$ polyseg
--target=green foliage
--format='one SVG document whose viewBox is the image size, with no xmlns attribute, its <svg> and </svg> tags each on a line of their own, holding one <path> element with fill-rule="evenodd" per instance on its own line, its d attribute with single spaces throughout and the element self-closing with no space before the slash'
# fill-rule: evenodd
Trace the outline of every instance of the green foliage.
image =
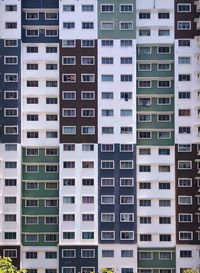
<svg viewBox="0 0 200 273">
<path fill-rule="evenodd" d="M 101 268 L 100 272 L 103 273 L 115 273 L 115 269 L 113 268 Z M 189 273 L 189 272 L 188 271 L 188 273 Z"/>
<path fill-rule="evenodd" d="M 20 269 L 18 270 L 12 263 L 12 259 L 8 257 L 1 257 L 0 255 L 0 273 L 24 273 L 28 272 L 24 269 Z"/>
</svg>

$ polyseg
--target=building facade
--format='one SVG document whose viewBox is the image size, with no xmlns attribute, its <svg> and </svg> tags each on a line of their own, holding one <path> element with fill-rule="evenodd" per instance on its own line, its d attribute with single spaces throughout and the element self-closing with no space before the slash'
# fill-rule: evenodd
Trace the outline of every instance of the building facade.
<svg viewBox="0 0 200 273">
<path fill-rule="evenodd" d="M 0 167 L 0 255 L 11 257 L 16 266 L 27 268 L 29 273 L 80 273 L 100 272 L 102 268 L 112 268 L 121 273 L 181 273 L 186 268 L 200 268 L 200 143 L 199 139 L 200 129 L 199 119 L 200 111 L 200 0 L 150 0 L 146 1 L 136 0 L 98 0 L 59 0 L 0 0 L 0 102 L 1 106 L 0 149 L 1 158 Z"/>
</svg>

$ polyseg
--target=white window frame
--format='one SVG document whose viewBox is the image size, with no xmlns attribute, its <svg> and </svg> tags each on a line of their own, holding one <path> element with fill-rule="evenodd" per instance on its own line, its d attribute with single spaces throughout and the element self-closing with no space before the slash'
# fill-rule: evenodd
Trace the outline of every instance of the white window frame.
<svg viewBox="0 0 200 273">
<path fill-rule="evenodd" d="M 134 185 L 134 178 L 132 177 L 120 177 L 120 187 L 133 187 Z M 121 180 L 124 179 L 129 179 L 133 182 L 132 183 L 131 185 L 122 185 Z"/>
<path fill-rule="evenodd" d="M 38 12 L 32 11 L 34 12 L 26 12 L 26 17 L 25 15 L 26 20 L 39 20 L 39 12 Z M 37 14 L 37 18 L 27 18 L 27 13 L 32 13 Z"/>
<path fill-rule="evenodd" d="M 125 170 L 129 169 L 132 170 L 130 169 L 134 169 L 134 161 L 132 160 L 120 160 L 120 169 L 127 169 Z M 132 168 L 122 168 L 122 163 L 124 162 L 131 162 L 132 164 Z"/>
<path fill-rule="evenodd" d="M 130 223 L 134 222 L 134 213 L 120 213 L 120 222 L 127 223 L 127 222 Z M 133 221 L 123 221 L 122 218 L 123 214 L 127 215 L 131 215 L 133 219 Z"/>
<path fill-rule="evenodd" d="M 181 170 L 191 170 L 192 168 L 192 161 L 190 160 L 178 160 L 178 169 Z M 189 162 L 190 163 L 190 167 L 188 168 L 180 168 L 179 165 L 180 162 L 184 163 L 185 161 L 185 163 Z"/>
<path fill-rule="evenodd" d="M 178 179 L 178 187 L 180 187 L 183 188 L 181 187 L 185 188 L 192 187 L 192 178 L 181 178 L 183 177 L 179 178 Z M 190 186 L 181 186 L 180 184 L 180 180 L 182 179 L 186 179 L 190 180 L 191 183 Z"/>
<path fill-rule="evenodd" d="M 107 224 L 107 222 L 111 223 L 115 222 L 115 213 L 111 213 L 107 212 L 108 213 L 101 213 L 101 222 L 106 222 Z M 107 215 L 106 214 L 112 215 L 113 217 L 113 221 L 104 221 L 103 219 L 103 215 Z"/>
<path fill-rule="evenodd" d="M 101 195 L 101 205 L 114 205 L 115 203 L 115 196 L 113 195 Z M 112 197 L 113 200 L 112 203 L 103 203 L 103 201 L 102 201 L 104 197 Z"/>
<path fill-rule="evenodd" d="M 152 64 L 150 63 L 144 63 L 140 62 L 142 63 L 138 63 L 138 71 L 152 71 Z M 140 64 L 146 64 L 150 65 L 150 69 L 140 69 Z"/>
<path fill-rule="evenodd" d="M 114 21 L 101 21 L 101 30 L 105 31 L 109 31 L 114 30 Z M 109 29 L 103 28 L 103 23 L 112 23 L 112 28 Z"/>
<path fill-rule="evenodd" d="M 35 233 L 33 234 L 25 234 L 25 242 L 32 242 L 30 243 L 38 242 L 39 236 L 40 235 Z M 33 235 L 37 237 L 37 240 L 35 241 L 27 241 L 27 235 Z"/>
<path fill-rule="evenodd" d="M 113 177 L 101 177 L 101 187 L 114 187 L 115 185 L 115 178 Z M 113 183 L 112 185 L 103 185 L 102 182 L 103 179 L 110 179 L 114 182 Z"/>
<path fill-rule="evenodd" d="M 90 65 L 88 66 L 92 65 L 95 65 L 95 57 L 93 56 L 81 56 L 81 65 Z M 93 63 L 91 64 L 83 64 L 82 60 L 84 59 L 82 58 L 92 58 L 93 59 Z"/>
<path fill-rule="evenodd" d="M 58 12 L 56 11 L 46 11 L 45 14 L 45 20 L 58 20 Z M 55 18 L 47 18 L 46 15 L 48 13 L 57 14 L 57 17 Z"/>
<path fill-rule="evenodd" d="M 133 30 L 133 21 L 120 21 L 119 24 L 119 29 L 122 31 L 128 31 Z M 131 28 L 125 29 L 122 28 L 122 24 L 124 23 L 128 23 L 127 24 L 131 23 Z"/>
<path fill-rule="evenodd" d="M 62 56 L 62 65 L 65 65 L 63 66 L 68 65 L 76 65 L 76 56 Z M 65 64 L 63 60 L 65 59 L 63 58 L 73 58 L 74 59 L 74 63 L 72 64 Z"/>
<path fill-rule="evenodd" d="M 114 13 L 114 4 L 110 3 L 110 4 L 103 3 L 105 4 L 101 4 L 100 7 L 101 7 L 100 12 L 103 13 Z M 113 11 L 102 11 L 102 6 L 113 6 Z"/>
<path fill-rule="evenodd" d="M 181 3 L 177 4 L 177 12 L 181 12 L 186 13 L 191 12 L 191 4 L 189 3 Z M 190 7 L 189 11 L 181 11 L 179 10 L 179 6 L 183 6 L 181 5 L 186 5 Z"/>
<path fill-rule="evenodd" d="M 120 195 L 120 201 L 120 205 L 133 205 L 134 203 L 134 196 L 132 195 Z M 132 202 L 130 203 L 124 203 L 121 201 L 123 197 L 124 198 L 125 197 L 131 197 L 132 198 Z"/>
<path fill-rule="evenodd" d="M 14 117 L 18 117 L 18 108 L 4 108 L 4 117 L 9 117 L 7 118 L 11 117 L 10 118 Z M 6 115 L 6 111 L 9 110 L 16 110 L 16 115 L 14 115 L 10 116 Z"/>
<path fill-rule="evenodd" d="M 101 169 L 108 169 L 106 168 L 102 168 L 102 163 L 105 162 L 113 162 L 113 168 L 108 168 L 111 169 L 115 169 L 115 161 L 113 160 L 102 160 L 101 163 Z"/>
<path fill-rule="evenodd" d="M 81 249 L 81 258 L 85 258 L 90 259 L 91 258 L 95 258 L 95 249 Z M 93 252 L 93 256 L 91 257 L 83 257 L 82 252 L 86 250 L 88 251 L 92 251 Z"/>
<path fill-rule="evenodd" d="M 18 81 L 18 77 L 19 79 L 18 74 L 19 73 L 5 73 L 4 76 L 4 82 L 5 82 L 17 83 Z M 17 76 L 17 80 L 15 81 L 7 81 L 6 78 L 7 75 L 16 75 Z"/>
<path fill-rule="evenodd" d="M 95 126 L 81 126 L 81 134 L 84 135 L 95 135 L 95 128 L 96 130 Z M 83 131 L 84 127 L 85 128 L 94 128 L 94 132 L 92 132 L 92 134 L 90 133 L 91 134 L 85 133 Z"/>
<path fill-rule="evenodd" d="M 157 71 L 171 71 L 171 63 L 167 62 L 163 63 L 165 62 L 157 64 Z M 159 65 L 161 64 L 168 64 L 169 65 L 169 69 L 165 70 L 167 69 L 162 70 L 164 69 L 159 69 Z"/>
<path fill-rule="evenodd" d="M 17 135 L 18 133 L 18 126 L 14 125 L 10 125 L 12 126 L 4 126 L 4 134 L 7 135 Z M 15 133 L 9 134 L 11 133 L 6 133 L 6 128 L 11 128 L 9 127 L 15 128 L 16 127 L 17 128 L 17 132 Z"/>
<path fill-rule="evenodd" d="M 178 216 L 178 222 L 181 223 L 192 223 L 193 221 L 193 214 L 191 213 L 179 213 Z M 180 218 L 182 215 L 190 215 L 191 217 L 191 221 L 181 221 Z"/>
<path fill-rule="evenodd" d="M 62 249 L 62 258 L 71 258 L 69 259 L 73 258 L 76 258 L 76 249 L 70 249 L 72 248 L 68 249 Z M 63 252 L 67 250 L 72 251 L 74 251 L 74 256 L 72 257 L 67 257 L 63 255 Z M 76 268 L 74 267 L 73 267 L 74 269 Z M 66 268 L 66 267 L 65 266 L 65 268 Z M 68 268 L 68 267 L 67 266 L 67 268 Z M 71 267 L 70 266 L 70 268 L 71 268 Z"/>
<path fill-rule="evenodd" d="M 182 241 L 192 241 L 193 239 L 193 232 L 191 231 L 179 231 L 179 240 Z M 180 233 L 190 233 L 191 235 L 191 239 L 181 239 L 180 235 L 182 234 Z"/>
<path fill-rule="evenodd" d="M 193 205 L 193 200 L 192 196 L 180 195 L 178 197 L 178 204 L 181 205 L 185 206 L 189 206 Z M 182 204 L 184 203 L 180 203 L 180 198 L 184 198 L 182 197 L 189 197 L 191 202 L 186 204 L 187 203 Z"/>
<path fill-rule="evenodd" d="M 119 12 L 122 13 L 133 13 L 133 4 L 129 3 L 123 3 L 125 4 L 120 4 Z M 124 5 L 132 6 L 132 11 L 123 11 L 121 10 L 121 6 L 125 6 Z"/>
<path fill-rule="evenodd" d="M 39 29 L 26 29 L 26 37 L 39 37 Z M 32 30 L 37 31 L 37 34 L 33 35 L 28 35 L 27 32 L 28 30 Z M 46 36 L 46 35 L 45 34 L 45 36 Z"/>
<path fill-rule="evenodd" d="M 70 118 L 75 117 L 76 117 L 76 112 L 76 108 L 62 108 L 62 117 Z M 73 110 L 75 110 L 74 115 L 72 116 L 65 116 L 64 113 L 65 110 L 70 110 L 68 111 Z"/>
<path fill-rule="evenodd" d="M 62 126 L 62 134 L 65 135 L 76 135 L 76 126 Z M 64 131 L 64 128 L 75 128 L 75 132 L 73 133 L 68 134 L 70 133 L 66 134 Z"/>
<path fill-rule="evenodd" d="M 138 80 L 138 88 L 146 88 L 144 89 L 148 88 L 146 89 L 151 88 L 152 88 L 152 80 Z M 140 83 L 144 81 L 148 81 L 146 82 L 150 81 L 150 86 L 146 87 L 147 86 L 143 87 L 145 86 L 140 86 Z"/>
<path fill-rule="evenodd" d="M 76 100 L 76 95 L 76 91 L 62 91 L 62 100 L 68 100 L 66 101 L 71 100 Z M 68 99 L 64 98 L 64 94 L 65 92 L 68 93 L 74 93 L 75 95 L 75 97 L 72 99 Z"/>
<path fill-rule="evenodd" d="M 26 216 L 25 219 L 25 224 L 28 225 L 37 225 L 39 223 L 38 219 L 39 221 L 39 217 L 37 216 L 32 215 L 30 216 Z M 35 217 L 37 220 L 37 222 L 35 223 L 27 223 L 27 217 L 31 217 L 31 216 Z"/>
<path fill-rule="evenodd" d="M 4 65 L 18 65 L 18 56 L 12 56 L 14 55 L 11 56 L 8 55 L 4 56 Z M 15 63 L 6 63 L 6 58 L 16 58 L 17 62 Z"/>
</svg>

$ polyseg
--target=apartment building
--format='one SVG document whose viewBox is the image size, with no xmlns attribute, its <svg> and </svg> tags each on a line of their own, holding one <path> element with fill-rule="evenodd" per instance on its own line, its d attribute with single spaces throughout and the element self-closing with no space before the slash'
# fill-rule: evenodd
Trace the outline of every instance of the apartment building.
<svg viewBox="0 0 200 273">
<path fill-rule="evenodd" d="M 29 273 L 83 273 L 98 272 L 103 268 L 113 268 L 121 273 L 181 273 L 186 268 L 198 268 L 200 256 L 200 198 L 199 194 L 200 182 L 199 102 L 200 92 L 200 27 L 199 22 L 200 2 L 191 0 L 170 0 L 166 2 L 161 0 L 94 1 L 90 0 L 34 0 L 0 0 L 0 77 L 1 81 L 0 174 L 1 181 L 0 188 L 0 255 L 11 257 L 16 265 L 27 268 Z"/>
</svg>

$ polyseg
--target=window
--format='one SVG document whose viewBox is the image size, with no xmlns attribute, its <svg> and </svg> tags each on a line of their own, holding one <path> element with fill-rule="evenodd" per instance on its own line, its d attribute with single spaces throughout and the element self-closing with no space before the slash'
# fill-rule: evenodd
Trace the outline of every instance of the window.
<svg viewBox="0 0 200 273">
<path fill-rule="evenodd" d="M 7 117 L 14 117 L 18 116 L 18 109 L 16 108 L 4 108 L 4 116 Z"/>
<path fill-rule="evenodd" d="M 39 183 L 37 182 L 28 182 L 24 185 L 27 185 L 25 186 L 26 190 L 38 190 L 39 188 Z"/>
<path fill-rule="evenodd" d="M 101 151 L 104 152 L 113 152 L 114 150 L 114 144 L 101 144 Z"/>
<path fill-rule="evenodd" d="M 166 29 L 160 29 L 162 30 L 158 30 L 158 36 L 169 36 L 170 34 L 170 30 Z"/>
<path fill-rule="evenodd" d="M 81 116 L 84 117 L 95 117 L 95 109 L 89 108 L 88 109 L 82 108 L 81 111 Z"/>
<path fill-rule="evenodd" d="M 161 64 L 157 64 L 157 70 L 160 71 L 170 71 L 171 67 L 171 64 L 167 63 L 159 63 Z M 171 99 L 169 98 L 168 98 L 169 100 Z"/>
<path fill-rule="evenodd" d="M 168 252 L 162 251 L 164 252 L 159 252 L 159 260 L 171 260 L 172 258 L 172 252 Z"/>
<path fill-rule="evenodd" d="M 166 182 L 159 182 L 159 189 L 162 190 L 169 190 L 170 188 L 170 183 Z"/>
<path fill-rule="evenodd" d="M 193 215 L 191 214 L 186 213 L 184 214 L 179 213 L 178 217 L 179 215 L 179 222 L 188 223 L 188 222 L 192 222 L 193 220 Z"/>
<path fill-rule="evenodd" d="M 151 47 L 147 46 L 142 46 L 138 47 L 138 53 L 142 55 L 149 54 L 151 54 Z"/>
<path fill-rule="evenodd" d="M 101 63 L 104 64 L 113 64 L 113 57 L 102 57 L 101 59 Z"/>
<path fill-rule="evenodd" d="M 102 250 L 102 257 L 108 257 L 106 258 L 110 257 L 114 257 L 114 250 Z"/>
<path fill-rule="evenodd" d="M 132 231 L 120 231 L 120 239 L 123 240 L 134 240 L 134 232 Z"/>
<path fill-rule="evenodd" d="M 39 154 L 39 149 L 37 148 L 27 148 L 26 151 L 26 155 L 29 156 L 38 156 Z"/>
<path fill-rule="evenodd" d="M 75 161 L 64 161 L 63 164 L 63 168 L 75 168 Z"/>
<path fill-rule="evenodd" d="M 151 153 L 151 149 L 149 148 L 139 148 L 139 155 L 150 155 Z"/>
<path fill-rule="evenodd" d="M 75 100 L 76 98 L 76 91 L 63 91 L 62 94 L 62 99 L 65 100 Z"/>
<path fill-rule="evenodd" d="M 76 134 L 76 126 L 63 126 L 62 129 L 63 132 L 61 132 L 65 135 L 72 135 Z"/>
<path fill-rule="evenodd" d="M 140 217 L 140 224 L 151 224 L 151 217 Z"/>
<path fill-rule="evenodd" d="M 126 75 L 121 75 L 120 78 L 121 82 L 132 82 L 132 75 L 128 74 L 124 74 Z"/>
<path fill-rule="evenodd" d="M 138 87 L 141 88 L 151 88 L 151 81 L 149 81 L 139 80 L 138 83 Z"/>
<path fill-rule="evenodd" d="M 82 12 L 93 12 L 94 10 L 94 6 L 92 5 L 88 5 L 84 4 L 86 5 L 82 5 Z"/>
<path fill-rule="evenodd" d="M 94 168 L 94 162 L 92 161 L 83 161 L 82 164 L 82 168 Z"/>
<path fill-rule="evenodd" d="M 101 222 L 114 222 L 115 220 L 115 214 L 113 213 L 101 213 Z"/>
<path fill-rule="evenodd" d="M 181 64 L 190 64 L 191 62 L 191 58 L 189 57 L 178 57 L 178 63 Z"/>
<path fill-rule="evenodd" d="M 114 186 L 114 178 L 101 178 L 101 186 L 104 187 L 110 187 Z"/>
<path fill-rule="evenodd" d="M 45 168 L 45 172 L 48 173 L 57 173 L 58 171 L 58 166 L 56 165 L 46 165 Z"/>
<path fill-rule="evenodd" d="M 66 29 L 75 29 L 75 22 L 63 22 L 63 28 Z"/>
<path fill-rule="evenodd" d="M 140 234 L 140 241 L 151 241 L 152 239 L 151 235 L 149 234 Z"/>
<path fill-rule="evenodd" d="M 161 242 L 166 241 L 171 241 L 171 235 L 167 234 L 160 234 L 159 239 Z"/>
<path fill-rule="evenodd" d="M 70 221 L 74 222 L 75 220 L 75 214 L 63 214 L 63 221 Z"/>
<path fill-rule="evenodd" d="M 82 22 L 82 29 L 94 29 L 94 23 L 92 22 Z"/>
<path fill-rule="evenodd" d="M 95 43 L 95 41 L 93 40 L 81 40 L 81 47 L 84 48 L 89 48 L 94 47 Z"/>
<path fill-rule="evenodd" d="M 150 19 L 150 17 L 151 17 L 149 12 L 140 12 L 139 15 L 139 19 Z"/>
<path fill-rule="evenodd" d="M 57 259 L 57 252 L 51 252 L 53 251 L 49 252 L 45 252 L 45 259 Z"/>
<path fill-rule="evenodd" d="M 169 200 L 159 200 L 159 206 L 162 207 L 170 207 L 171 205 L 171 201 Z"/>
<path fill-rule="evenodd" d="M 4 56 L 4 64 L 11 65 L 18 64 L 18 57 L 16 56 Z"/>
<path fill-rule="evenodd" d="M 193 238 L 193 232 L 183 231 L 181 232 L 179 232 L 179 240 L 192 240 Z"/>
<path fill-rule="evenodd" d="M 9 178 L 6 179 L 5 177 L 5 187 L 13 187 L 17 186 L 17 179 L 11 178 L 7 179 Z"/>
<path fill-rule="evenodd" d="M 188 74 L 179 74 L 178 76 L 178 80 L 182 82 L 183 81 L 191 81 L 191 76 Z"/>
<path fill-rule="evenodd" d="M 143 199 L 145 200 L 139 200 L 139 206 L 142 207 L 150 207 L 151 205 L 151 200 L 147 200 Z"/>
<path fill-rule="evenodd" d="M 112 109 L 103 109 L 102 112 L 102 116 L 106 117 L 113 116 L 114 113 Z"/>
<path fill-rule="evenodd" d="M 26 36 L 29 37 L 38 37 L 39 35 L 39 30 L 37 29 L 26 29 Z"/>
<path fill-rule="evenodd" d="M 95 74 L 81 74 L 81 82 L 95 82 Z"/>
<path fill-rule="evenodd" d="M 180 258 L 192 258 L 192 251 L 190 250 L 180 250 Z"/>
<path fill-rule="evenodd" d="M 17 198 L 14 196 L 6 196 L 4 199 L 4 203 L 7 204 L 16 204 L 17 202 Z"/>
<path fill-rule="evenodd" d="M 63 108 L 62 111 L 62 117 L 76 117 L 76 109 L 74 108 Z"/>
<path fill-rule="evenodd" d="M 16 222 L 17 218 L 16 214 L 5 214 L 4 217 L 4 221 L 7 222 Z"/>
<path fill-rule="evenodd" d="M 139 131 L 138 134 L 138 138 L 141 139 L 151 139 L 151 132 Z"/>
<path fill-rule="evenodd" d="M 120 40 L 120 46 L 122 47 L 126 47 L 124 48 L 128 47 L 132 47 L 132 40 Z"/>
<path fill-rule="evenodd" d="M 13 168 L 17 168 L 17 162 L 13 161 L 6 161 L 5 164 L 5 168 L 9 168 L 10 170 L 10 168 L 13 169 Z"/>
<path fill-rule="evenodd" d="M 158 19 L 169 19 L 170 17 L 170 16 L 169 12 L 159 12 L 158 15 Z"/>
<path fill-rule="evenodd" d="M 101 30 L 114 30 L 114 22 L 110 21 L 104 22 L 102 20 L 101 25 Z"/>
<path fill-rule="evenodd" d="M 110 13 L 114 12 L 114 5 L 110 4 L 102 4 L 101 7 L 101 12 L 104 13 Z"/>
<path fill-rule="evenodd" d="M 150 29 L 139 29 L 139 36 L 150 36 L 151 34 L 151 33 Z"/>
<path fill-rule="evenodd" d="M 105 161 L 102 160 L 101 163 L 101 169 L 114 169 L 114 161 L 110 161 L 112 160 L 109 161 L 107 160 L 108 161 L 103 160 Z"/>
<path fill-rule="evenodd" d="M 178 169 L 192 169 L 192 162 L 190 161 L 178 161 Z"/>
<path fill-rule="evenodd" d="M 82 151 L 94 151 L 94 145 L 92 144 L 82 144 Z"/>
<path fill-rule="evenodd" d="M 133 268 L 121 268 L 121 273 L 133 273 Z"/>
<path fill-rule="evenodd" d="M 141 71 L 151 71 L 151 64 L 145 63 L 139 63 L 138 66 L 138 70 Z"/>
<path fill-rule="evenodd" d="M 114 128 L 112 127 L 102 127 L 102 134 L 113 134 L 114 132 Z"/>
<path fill-rule="evenodd" d="M 180 134 L 190 134 L 191 130 L 190 127 L 178 127 L 179 133 Z"/>
<path fill-rule="evenodd" d="M 39 166 L 37 165 L 26 165 L 26 171 L 25 169 L 26 173 L 38 173 L 39 171 Z"/>
<path fill-rule="evenodd" d="M 16 232 L 5 232 L 4 235 L 4 239 L 12 240 L 16 239 Z"/>
<path fill-rule="evenodd" d="M 160 46 L 158 47 L 157 48 L 157 53 L 160 54 L 170 54 L 171 52 L 171 48 L 169 47 L 164 46 Z"/>
<path fill-rule="evenodd" d="M 166 148 L 159 148 L 158 150 L 158 154 L 161 155 L 170 155 L 170 149 Z"/>
<path fill-rule="evenodd" d="M 159 224 L 171 224 L 171 218 L 169 217 L 159 217 Z"/>
<path fill-rule="evenodd" d="M 38 217 L 30 216 L 29 217 L 25 217 L 25 224 L 30 225 L 34 225 L 38 224 Z"/>
<path fill-rule="evenodd" d="M 57 138 L 58 136 L 58 132 L 56 131 L 47 131 L 46 134 L 46 138 Z"/>
<path fill-rule="evenodd" d="M 81 134 L 84 135 L 94 135 L 95 133 L 95 127 L 93 126 L 87 126 L 87 127 L 85 126 L 81 126 Z"/>
<path fill-rule="evenodd" d="M 37 259 L 38 257 L 37 252 L 26 252 L 26 259 Z"/>
<path fill-rule="evenodd" d="M 121 250 L 121 257 L 124 258 L 129 258 L 133 257 L 133 250 Z"/>
<path fill-rule="evenodd" d="M 25 241 L 28 242 L 38 242 L 38 235 L 36 234 L 25 234 Z"/>
<path fill-rule="evenodd" d="M 54 199 L 49 199 L 44 201 L 44 206 L 47 207 L 57 207 L 58 205 L 58 200 Z"/>
<path fill-rule="evenodd" d="M 120 213 L 120 222 L 134 222 L 134 214 L 132 213 Z"/>
<path fill-rule="evenodd" d="M 151 252 L 143 252 L 145 251 L 141 252 L 140 250 L 139 255 L 139 259 L 142 260 L 152 260 L 153 258 L 153 253 Z"/>
<path fill-rule="evenodd" d="M 4 39 L 4 47 L 17 47 L 18 45 L 18 40 L 11 39 L 13 40 L 9 39 Z"/>
<path fill-rule="evenodd" d="M 83 178 L 82 181 L 82 186 L 94 186 L 94 179 L 90 178 Z"/>
<path fill-rule="evenodd" d="M 75 10 L 75 5 L 63 5 L 63 11 L 74 12 Z"/>
<path fill-rule="evenodd" d="M 63 199 L 63 203 L 66 204 L 75 204 L 75 197 L 73 196 L 64 196 Z"/>
<path fill-rule="evenodd" d="M 115 238 L 115 232 L 113 231 L 101 231 L 101 240 L 114 240 Z"/>
<path fill-rule="evenodd" d="M 16 29 L 17 27 L 17 22 L 6 22 L 5 24 L 5 28 L 8 29 Z"/>
<path fill-rule="evenodd" d="M 81 258 L 95 258 L 95 250 L 93 249 L 81 249 Z"/>
<path fill-rule="evenodd" d="M 57 47 L 49 46 L 47 46 L 46 49 L 46 53 L 57 53 Z"/>
<path fill-rule="evenodd" d="M 189 47 L 190 45 L 190 40 L 186 39 L 182 40 L 183 39 L 179 40 L 178 41 L 178 46 L 183 47 Z"/>
<path fill-rule="evenodd" d="M 63 179 L 63 186 L 75 186 L 75 179 L 73 178 L 67 178 Z"/>
<path fill-rule="evenodd" d="M 101 40 L 101 46 L 104 47 L 113 47 L 114 43 L 114 41 L 112 40 Z"/>
<path fill-rule="evenodd" d="M 4 126 L 4 133 L 5 135 L 10 134 L 14 135 L 15 133 L 15 135 L 18 134 L 18 126 Z"/>
<path fill-rule="evenodd" d="M 133 161 L 129 161 L 128 160 L 124 161 L 120 161 L 120 169 L 133 169 Z"/>
<path fill-rule="evenodd" d="M 133 204 L 134 204 L 134 197 L 132 195 L 129 195 L 125 196 L 120 196 L 120 204 L 124 205 Z"/>
<path fill-rule="evenodd" d="M 125 13 L 129 12 L 133 12 L 133 5 L 131 4 L 120 4 L 120 12 L 127 12 Z"/>
<path fill-rule="evenodd" d="M 139 184 L 139 188 L 142 189 L 151 189 L 151 183 L 149 182 L 140 182 Z"/>
<path fill-rule="evenodd" d="M 94 65 L 95 64 L 95 60 L 93 56 L 89 57 L 91 56 L 81 56 L 81 64 L 84 65 Z"/>
<path fill-rule="evenodd" d="M 152 120 L 152 115 L 147 114 L 149 115 L 145 114 L 138 114 L 138 121 L 141 122 L 151 122 Z"/>
<path fill-rule="evenodd" d="M 4 99 L 9 100 L 14 100 L 18 98 L 18 92 L 16 91 L 4 91 Z"/>
<path fill-rule="evenodd" d="M 5 11 L 9 11 L 9 12 L 13 11 L 17 11 L 17 5 L 5 5 Z"/>
<path fill-rule="evenodd" d="M 178 186 L 181 187 L 192 187 L 192 179 L 190 178 L 178 178 Z"/>
<path fill-rule="evenodd" d="M 71 48 L 75 47 L 76 43 L 76 41 L 74 40 L 62 40 L 62 47 L 65 48 Z"/>
<path fill-rule="evenodd" d="M 74 267 L 62 267 L 62 273 L 76 273 L 76 268 Z"/>
<path fill-rule="evenodd" d="M 10 74 L 6 73 L 4 75 L 4 82 L 18 82 L 18 74 L 14 73 L 8 73 Z"/>
<path fill-rule="evenodd" d="M 91 240 L 89 239 L 94 239 L 94 232 L 82 232 L 82 239 Z"/>
<path fill-rule="evenodd" d="M 187 3 L 180 3 L 182 4 L 177 4 L 177 8 L 178 12 L 190 12 L 191 10 L 191 4 Z"/>
<path fill-rule="evenodd" d="M 114 204 L 115 202 L 115 197 L 111 195 L 104 195 L 106 196 L 101 196 L 101 204 L 108 204 L 106 205 L 110 204 Z"/>
<path fill-rule="evenodd" d="M 192 196 L 178 196 L 178 201 L 179 205 L 192 205 Z"/>
<path fill-rule="evenodd" d="M 89 221 L 93 222 L 94 220 L 94 214 L 82 214 L 82 221 L 87 222 Z"/>
<path fill-rule="evenodd" d="M 167 88 L 171 87 L 171 82 L 169 81 L 158 81 L 157 84 L 158 88 Z"/>
<path fill-rule="evenodd" d="M 139 172 L 151 172 L 151 166 L 149 165 L 139 165 Z"/>
<path fill-rule="evenodd" d="M 27 98 L 27 104 L 38 104 L 38 98 L 30 97 L 32 98 Z"/>
<path fill-rule="evenodd" d="M 112 75 L 107 74 L 105 75 L 106 74 L 102 75 L 101 74 L 101 78 L 102 82 L 113 82 L 114 78 L 114 76 Z"/>
<path fill-rule="evenodd" d="M 131 21 L 127 21 L 125 22 L 120 22 L 120 30 L 132 30 L 133 28 L 133 22 Z"/>
<path fill-rule="evenodd" d="M 158 172 L 170 172 L 170 166 L 164 165 L 159 165 L 158 168 Z"/>
<path fill-rule="evenodd" d="M 95 98 L 95 92 L 93 91 L 82 91 L 81 94 L 81 99 L 84 100 L 94 100 Z"/>
<path fill-rule="evenodd" d="M 17 258 L 17 249 L 3 249 L 3 255 L 4 257 Z"/>
</svg>

